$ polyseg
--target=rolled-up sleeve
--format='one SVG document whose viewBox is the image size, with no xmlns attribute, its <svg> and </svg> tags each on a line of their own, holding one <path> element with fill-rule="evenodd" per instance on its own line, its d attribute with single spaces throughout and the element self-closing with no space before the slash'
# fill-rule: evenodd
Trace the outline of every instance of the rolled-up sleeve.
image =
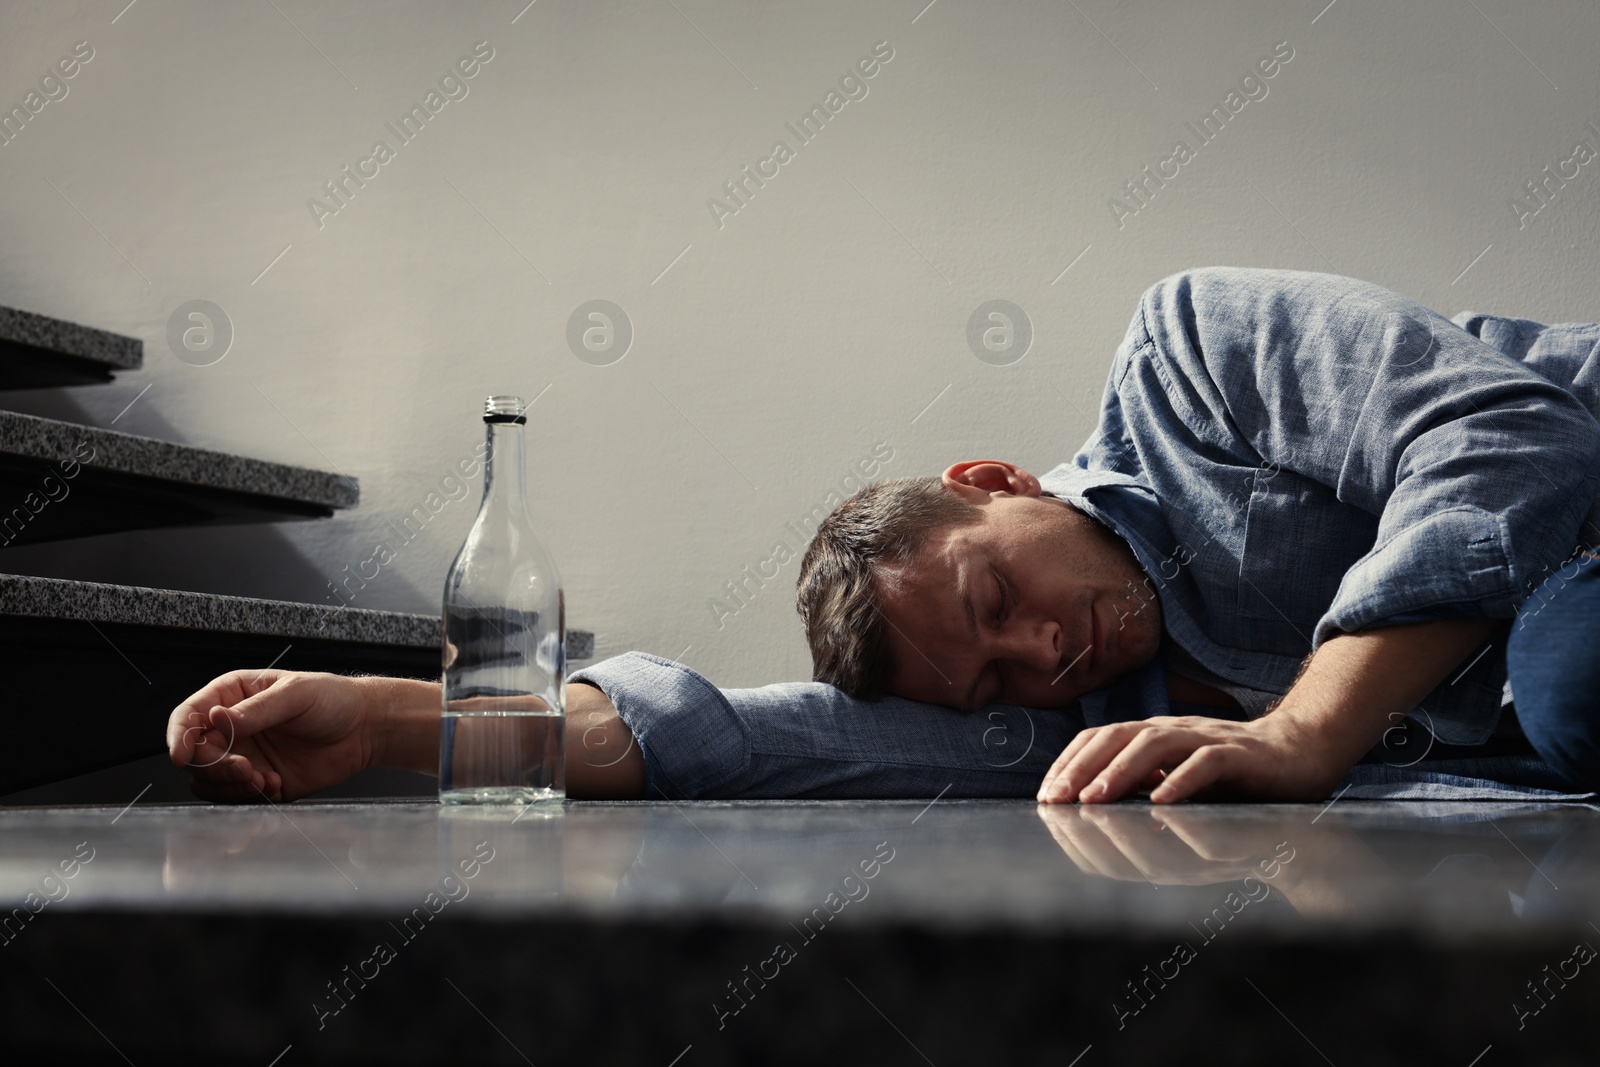
<svg viewBox="0 0 1600 1067">
<path fill-rule="evenodd" d="M 1349 568 L 1316 627 L 1314 646 L 1335 635 L 1431 617 L 1461 616 L 1510 617 L 1543 575 L 1566 558 L 1578 540 L 1579 526 L 1600 490 L 1600 424 L 1572 394 L 1425 307 L 1378 286 L 1330 274 L 1208 267 L 1168 277 L 1145 293 L 1143 308 L 1148 341 L 1140 357 L 1157 361 L 1186 420 L 1229 449 L 1244 441 L 1259 460 L 1327 486 L 1339 501 L 1376 516 L 1376 539 Z"/>
<path fill-rule="evenodd" d="M 578 671 L 569 679 L 602 688 L 640 746 L 645 762 L 647 796 L 686 799 L 782 797 L 890 798 L 1032 796 L 1052 761 L 1083 725 L 1079 711 L 994 705 L 970 714 L 893 697 L 873 702 L 859 701 L 823 683 L 781 683 L 758 688 L 721 690 L 686 665 L 632 651 Z"/>
</svg>

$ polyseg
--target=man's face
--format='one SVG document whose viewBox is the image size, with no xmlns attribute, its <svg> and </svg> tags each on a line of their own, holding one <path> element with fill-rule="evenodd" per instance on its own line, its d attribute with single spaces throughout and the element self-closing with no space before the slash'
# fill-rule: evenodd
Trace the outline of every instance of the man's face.
<svg viewBox="0 0 1600 1067">
<path fill-rule="evenodd" d="M 946 470 L 945 483 L 980 508 L 982 519 L 976 523 L 940 531 L 904 566 L 880 569 L 875 578 L 879 604 L 887 621 L 896 667 L 888 689 L 895 695 L 969 711 L 997 701 L 1032 707 L 1060 707 L 1153 659 L 1161 640 L 1160 608 L 1130 548 L 1113 532 L 1059 499 L 1040 497 L 1037 479 L 1009 463 L 971 460 Z"/>
</svg>

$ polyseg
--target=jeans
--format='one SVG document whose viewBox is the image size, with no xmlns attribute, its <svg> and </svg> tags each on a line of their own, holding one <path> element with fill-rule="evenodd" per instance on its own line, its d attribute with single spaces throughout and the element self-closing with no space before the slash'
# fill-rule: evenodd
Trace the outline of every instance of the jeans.
<svg viewBox="0 0 1600 1067">
<path fill-rule="evenodd" d="M 1531 745 L 1572 789 L 1600 789 L 1600 556 L 1583 555 L 1552 573 L 1523 605 L 1511 633 L 1507 654 L 1509 675 L 1518 718 Z"/>
</svg>

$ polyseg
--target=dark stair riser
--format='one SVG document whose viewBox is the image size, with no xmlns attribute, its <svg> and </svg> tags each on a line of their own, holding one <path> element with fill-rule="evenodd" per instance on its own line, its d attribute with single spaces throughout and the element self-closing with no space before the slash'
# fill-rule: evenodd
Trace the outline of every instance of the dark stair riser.
<svg viewBox="0 0 1600 1067">
<path fill-rule="evenodd" d="M 100 362 L 50 351 L 32 346 L 0 341 L 0 390 L 14 390 L 67 387 L 106 383 L 113 380 L 114 369 Z"/>
<path fill-rule="evenodd" d="M 0 668 L 8 682 L 8 704 L 12 712 L 9 743 L 0 749 L 0 793 L 8 793 L 163 752 L 165 727 L 172 709 L 212 679 L 233 670 L 265 668 L 276 660 L 275 669 L 438 679 L 441 670 L 439 647 L 403 647 L 263 634 L 243 634 L 66 619 L 0 615 Z"/>
</svg>

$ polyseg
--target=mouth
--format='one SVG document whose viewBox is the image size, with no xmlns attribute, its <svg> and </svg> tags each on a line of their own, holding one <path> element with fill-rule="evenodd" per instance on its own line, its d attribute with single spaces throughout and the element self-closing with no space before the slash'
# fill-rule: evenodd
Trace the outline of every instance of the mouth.
<svg viewBox="0 0 1600 1067">
<path fill-rule="evenodd" d="M 1059 683 L 1064 676 L 1082 663 L 1087 657 L 1091 660 L 1083 668 L 1086 673 L 1093 668 L 1092 654 L 1093 648 L 1093 624 L 1091 616 L 1091 639 L 1088 645 L 1079 649 L 1069 658 L 1063 657 L 1062 661 L 1058 664 L 1059 670 L 1052 681 L 1052 685 Z"/>
<path fill-rule="evenodd" d="M 1089 667 L 1091 671 L 1098 671 L 1107 659 L 1111 627 L 1104 617 L 1103 602 L 1098 600 L 1091 605 L 1090 614 L 1092 622 L 1090 640 L 1093 651 L 1091 657 Z"/>
<path fill-rule="evenodd" d="M 1083 675 L 1093 675 L 1105 658 L 1105 628 L 1092 603 L 1088 612 L 1088 629 L 1086 643 L 1075 651 L 1069 659 L 1064 659 L 1052 684 L 1059 682 L 1067 673 L 1082 665 Z"/>
</svg>

